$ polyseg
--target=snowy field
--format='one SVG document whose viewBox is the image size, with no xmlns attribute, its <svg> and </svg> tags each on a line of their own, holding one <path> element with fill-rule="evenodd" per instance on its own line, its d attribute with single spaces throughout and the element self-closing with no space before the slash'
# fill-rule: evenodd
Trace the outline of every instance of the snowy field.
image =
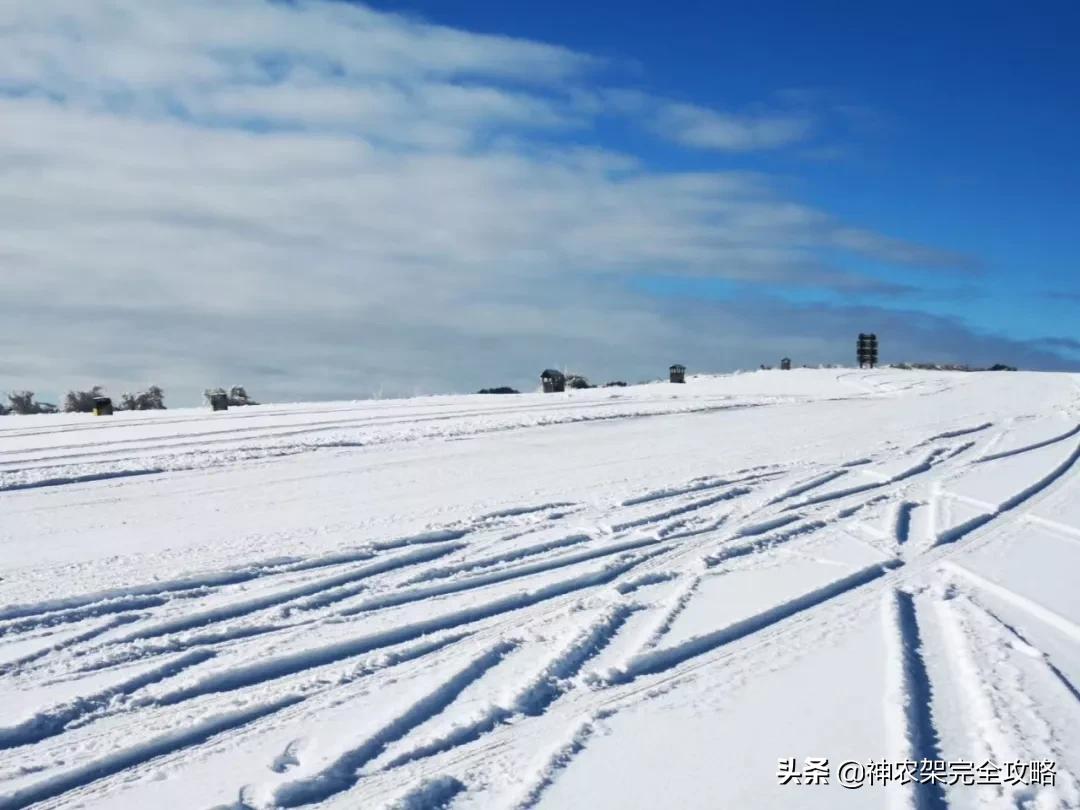
<svg viewBox="0 0 1080 810">
<path fill-rule="evenodd" d="M 124 808 L 507 808 L 889 808 L 1080 807 L 1080 375 L 849 370 L 774 371 L 548 395 L 462 396 L 242 408 L 0 419 L 0 807 Z M 781 784 L 787 758 L 802 772 L 808 758 L 828 759 L 829 784 Z M 948 762 L 949 778 L 900 779 L 903 762 Z M 844 787 L 837 772 L 847 759 L 865 767 L 866 786 Z"/>
</svg>

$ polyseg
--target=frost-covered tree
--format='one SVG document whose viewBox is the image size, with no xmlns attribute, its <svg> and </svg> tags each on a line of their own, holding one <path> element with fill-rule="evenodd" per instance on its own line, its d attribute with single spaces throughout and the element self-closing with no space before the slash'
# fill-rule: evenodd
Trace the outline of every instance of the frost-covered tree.
<svg viewBox="0 0 1080 810">
<path fill-rule="evenodd" d="M 239 385 L 235 385 L 230 388 L 228 395 L 229 406 L 257 405 L 259 403 L 250 398 L 247 393 L 244 386 Z"/>
<path fill-rule="evenodd" d="M 34 392 L 24 390 L 9 393 L 8 398 L 11 404 L 10 411 L 15 414 L 26 415 L 48 413 L 54 413 L 58 410 L 54 404 L 38 402 L 34 400 Z"/>
<path fill-rule="evenodd" d="M 588 381 L 584 376 L 574 374 L 570 374 L 566 376 L 565 386 L 571 389 L 586 389 L 592 387 Z"/>
<path fill-rule="evenodd" d="M 90 391 L 69 391 L 65 398 L 62 410 L 68 413 L 88 413 L 93 411 L 95 398 L 103 396 L 103 390 L 102 386 L 94 386 Z"/>
<path fill-rule="evenodd" d="M 244 386 L 238 385 L 234 385 L 226 392 L 225 388 L 218 387 L 204 390 L 204 396 L 208 402 L 212 402 L 215 396 L 226 396 L 229 407 L 235 406 L 258 405 L 259 403 L 249 397 Z"/>
<path fill-rule="evenodd" d="M 166 408 L 163 401 L 164 394 L 162 389 L 156 385 L 152 385 L 145 391 L 134 394 L 126 393 L 122 395 L 120 407 L 125 410 L 157 410 Z"/>
</svg>

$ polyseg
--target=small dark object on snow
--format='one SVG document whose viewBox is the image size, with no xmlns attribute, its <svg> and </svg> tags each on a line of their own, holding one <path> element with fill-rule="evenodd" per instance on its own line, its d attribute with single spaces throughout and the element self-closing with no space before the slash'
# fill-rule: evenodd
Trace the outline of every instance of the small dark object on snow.
<svg viewBox="0 0 1080 810">
<path fill-rule="evenodd" d="M 510 387 L 502 386 L 503 387 L 488 388 L 482 389 L 477 392 L 480 394 L 519 394 L 519 391 Z"/>
<path fill-rule="evenodd" d="M 226 411 L 228 408 L 228 395 L 224 391 L 220 392 L 215 392 L 208 395 L 210 405 L 213 411 Z"/>
<path fill-rule="evenodd" d="M 876 334 L 872 333 L 868 334 L 863 333 L 859 333 L 857 344 L 857 358 L 860 368 L 866 367 L 873 368 L 878 364 L 878 342 Z"/>
<path fill-rule="evenodd" d="M 95 397 L 93 401 L 93 413 L 97 416 L 106 416 L 113 415 L 114 409 L 111 398 L 107 397 Z"/>
<path fill-rule="evenodd" d="M 686 367 L 680 364 L 675 364 L 669 367 L 669 379 L 671 383 L 685 383 L 685 375 Z"/>
<path fill-rule="evenodd" d="M 791 370 L 791 359 L 786 357 L 781 359 L 781 370 Z"/>
<path fill-rule="evenodd" d="M 544 393 L 562 392 L 565 390 L 566 380 L 565 376 L 559 371 L 552 369 L 547 369 L 542 372 L 541 379 Z"/>
</svg>

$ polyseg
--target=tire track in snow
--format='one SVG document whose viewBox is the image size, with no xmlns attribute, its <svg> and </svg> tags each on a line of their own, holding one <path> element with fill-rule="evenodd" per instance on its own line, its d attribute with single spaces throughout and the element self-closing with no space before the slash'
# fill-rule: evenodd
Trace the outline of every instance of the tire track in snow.
<svg viewBox="0 0 1080 810">
<path fill-rule="evenodd" d="M 130 601 L 135 597 L 193 590 L 245 582 L 259 576 L 251 567 L 176 580 L 118 588 L 72 597 L 67 597 L 35 603 L 11 605 L 0 609 L 0 620 L 18 619 L 52 614 L 79 608 L 96 607 L 101 603 Z M 119 610 L 128 609 L 125 604 L 117 604 Z M 87 615 L 102 615 L 113 610 L 106 610 L 101 613 Z"/>
<path fill-rule="evenodd" d="M 937 434 L 922 442 L 921 445 L 931 444 L 935 441 L 954 438 L 984 431 L 994 426 L 994 422 L 986 422 L 972 427 L 958 429 Z"/>
<path fill-rule="evenodd" d="M 1055 437 L 1014 449 L 995 453 L 981 457 L 975 460 L 975 463 L 984 463 L 1025 453 L 1055 444 L 1066 440 L 1080 434 L 1080 423 L 1070 430 Z"/>
<path fill-rule="evenodd" d="M 171 639 L 160 645 L 130 647 L 130 643 L 185 629 L 192 629 L 243 615 L 254 609 L 262 609 L 281 602 L 288 594 L 271 594 L 260 598 L 183 616 L 110 642 L 113 647 L 128 644 L 128 652 L 118 657 L 114 655 L 107 660 L 79 671 L 92 671 L 157 655 L 173 653 L 199 646 L 216 645 L 274 632 L 285 632 L 322 619 L 318 616 L 306 621 L 250 627 L 236 627 L 217 633 L 204 633 L 181 639 Z M 315 610 L 356 595 L 367 587 L 362 580 L 383 565 L 397 569 L 392 560 L 402 561 L 405 554 L 361 569 L 361 583 L 334 587 L 342 579 L 354 579 L 347 572 L 320 583 L 307 583 L 292 591 L 284 610 Z M 381 548 L 396 548 L 407 545 L 441 543 L 445 537 L 456 538 L 467 533 L 441 530 L 378 544 Z M 549 543 L 512 551 L 499 556 L 508 559 L 539 553 L 547 546 L 553 549 L 589 540 L 588 535 L 574 535 Z M 351 552 L 324 556 L 315 560 L 289 564 L 290 571 L 321 567 L 322 563 L 354 556 Z M 613 553 L 624 549 L 610 546 L 585 553 L 585 557 L 568 560 L 566 564 Z M 436 557 L 456 549 L 450 548 L 443 551 L 425 550 L 410 552 L 416 558 Z M 106 627 L 85 636 L 67 641 L 62 647 L 68 647 L 111 629 Z M 126 618 L 126 622 L 146 618 L 141 615 Z M 296 595 L 315 590 L 315 595 L 305 597 Z M 518 570 L 517 577 L 531 572 Z M 638 543 L 634 542 L 626 547 L 636 547 Z M 40 654 L 45 655 L 52 650 L 43 650 Z M 372 557 L 369 551 L 363 559 Z M 484 564 L 495 562 L 494 557 Z"/>
<path fill-rule="evenodd" d="M 101 603 L 148 597 L 158 597 L 163 594 L 182 594 L 189 591 L 209 592 L 215 588 L 245 583 L 258 578 L 302 571 L 371 559 L 376 551 L 393 549 L 411 545 L 462 539 L 468 532 L 464 530 L 437 530 L 406 537 L 374 543 L 359 549 L 330 553 L 307 559 L 289 558 L 254 563 L 249 565 L 144 584 L 136 584 L 79 595 L 33 603 L 10 605 L 0 609 L 0 621 L 21 618 L 41 616 L 83 608 L 94 609 Z"/>
<path fill-rule="evenodd" d="M 1046 658 L 1028 645 L 1016 647 L 1014 634 L 969 598 L 951 594 L 935 604 L 950 653 L 949 662 L 954 668 L 968 699 L 965 703 L 975 732 L 972 736 L 993 761 L 1001 763 L 1019 760 L 1046 759 L 1060 763 L 1069 761 L 1068 742 L 1063 750 L 1062 741 L 1033 698 L 1026 675 L 1032 674 L 1062 684 L 1061 679 L 1054 679 L 1052 668 Z M 1054 790 L 1047 791 L 1020 786 L 1009 787 L 1008 781 L 993 793 L 998 802 L 1004 797 L 1017 807 L 1027 806 L 1033 799 L 1036 806 L 1076 807 L 1080 802 L 1080 790 L 1072 773 L 1067 769 L 1057 774 Z M 1019 652 L 1025 666 L 1034 666 L 1035 671 L 1025 673 L 1013 657 Z"/>
<path fill-rule="evenodd" d="M 968 743 L 981 751 L 974 759 L 1002 763 L 1018 759 L 1018 751 L 1014 748 L 1001 718 L 994 706 L 991 680 L 982 673 L 969 642 L 969 632 L 960 613 L 953 605 L 955 598 L 936 599 L 934 604 L 944 643 L 949 651 L 947 661 L 954 678 L 957 690 L 965 695 L 963 707 L 970 729 Z M 995 803 L 1001 803 L 1006 789 L 1001 785 L 980 786 Z"/>
<path fill-rule="evenodd" d="M 331 682 L 319 684 L 315 690 L 307 689 L 287 695 L 287 707 L 313 699 L 316 694 L 331 693 L 337 688 L 385 669 L 417 660 L 450 647 L 471 636 L 470 632 L 459 632 L 424 640 L 410 647 L 382 653 L 360 664 L 351 672 L 338 675 Z M 108 700 L 92 713 L 86 713 L 78 718 L 78 728 L 87 723 L 128 711 L 135 712 L 142 708 L 156 705 L 157 701 L 150 697 L 135 697 L 118 707 Z M 142 675 L 142 685 L 131 683 L 125 694 L 132 694 L 142 687 L 162 679 L 152 679 L 151 673 Z M 79 705 L 98 700 L 96 696 L 74 698 L 72 702 Z M 178 669 L 164 677 L 170 677 L 178 673 Z M 188 662 L 189 667 L 199 662 Z M 66 709 L 69 704 L 64 704 L 61 709 Z"/>
<path fill-rule="evenodd" d="M 162 474 L 171 471 L 165 467 L 149 467 L 140 469 L 106 471 L 94 473 L 58 476 L 30 481 L 7 483 L 0 483 L 0 493 L 30 490 L 86 483 L 100 482 L 128 478 Z"/>
<path fill-rule="evenodd" d="M 615 588 L 621 595 L 627 595 L 636 591 L 641 588 L 677 579 L 680 574 L 675 571 L 659 571 L 645 574 L 623 583 L 616 584 Z"/>
<path fill-rule="evenodd" d="M 933 690 L 923 653 L 923 646 L 917 612 L 913 596 L 906 591 L 895 589 L 893 593 L 892 618 L 899 641 L 898 658 L 892 665 L 899 666 L 902 674 L 901 706 L 904 720 L 904 730 L 907 752 L 912 760 L 943 760 L 933 719 L 932 705 Z M 939 782 L 925 783 L 918 781 L 911 784 L 913 806 L 918 810 L 947 810 L 948 806 L 943 786 Z"/>
<path fill-rule="evenodd" d="M 663 613 L 660 618 L 647 633 L 638 646 L 635 657 L 655 647 L 670 630 L 676 620 L 684 611 L 700 588 L 702 576 L 694 576 L 667 604 L 667 608 Z M 604 680 L 599 676 L 595 676 L 594 680 Z"/>
<path fill-rule="evenodd" d="M 308 559 L 296 558 L 277 559 L 252 565 L 178 579 L 112 589 L 78 596 L 0 608 L 0 635 L 32 631 L 65 623 L 74 623 L 99 616 L 167 606 L 173 599 L 210 595 L 220 588 L 263 578 L 370 560 L 379 552 L 416 545 L 437 544 L 461 539 L 477 529 L 478 525 L 459 529 L 440 529 L 385 541 L 377 541 L 356 549 L 325 554 Z M 341 590 L 322 601 L 312 597 L 303 607 L 310 609 L 348 598 L 362 589 Z M 336 587 L 335 582 L 350 581 L 350 577 L 343 574 L 327 580 L 315 592 L 329 591 Z M 537 511 L 533 506 L 503 511 L 517 515 Z M 220 609 L 221 617 L 217 621 L 235 617 L 227 607 Z M 199 615 L 210 619 L 217 611 L 212 609 Z M 384 561 L 372 564 L 375 574 Z M 415 552 L 423 563 L 425 552 Z M 483 518 L 490 522 L 492 515 Z"/>
<path fill-rule="evenodd" d="M 362 567 L 281 591 L 271 593 L 249 600 L 233 602 L 219 607 L 186 614 L 177 618 L 135 631 L 115 640 L 116 644 L 148 639 L 201 627 L 218 622 L 239 617 L 305 597 L 309 597 L 347 584 L 406 567 L 433 560 L 464 548 L 466 544 L 452 542 L 444 545 L 428 546 L 379 561 Z"/>
<path fill-rule="evenodd" d="M 588 720 L 575 726 L 569 736 L 569 740 L 554 751 L 537 770 L 532 779 L 522 791 L 523 796 L 512 804 L 512 810 L 530 810 L 538 804 L 544 791 L 553 783 L 558 773 L 569 765 L 573 758 L 584 749 L 589 739 L 595 734 L 597 724 L 614 713 L 610 711 L 600 711 L 592 715 Z"/>
<path fill-rule="evenodd" d="M 523 684 L 504 702 L 491 704 L 472 722 L 456 727 L 450 732 L 419 743 L 409 750 L 396 756 L 385 765 L 383 770 L 390 770 L 414 761 L 432 756 L 475 741 L 499 726 L 511 722 L 518 717 L 534 717 L 542 714 L 572 686 L 567 681 L 580 673 L 584 666 L 610 643 L 636 608 L 626 604 L 619 604 L 605 609 L 601 616 L 576 633 L 572 639 L 543 665 L 537 673 Z"/>
<path fill-rule="evenodd" d="M 753 489 L 746 487 L 736 487 L 719 494 L 695 500 L 685 504 L 657 513 L 615 524 L 610 527 L 611 531 L 616 533 L 662 521 L 672 517 L 681 516 L 718 503 L 736 498 L 750 493 Z"/>
<path fill-rule="evenodd" d="M 163 665 L 146 671 L 92 695 L 80 697 L 41 711 L 16 726 L 0 727 L 0 750 L 31 744 L 61 734 L 72 722 L 85 720 L 119 697 L 125 697 L 148 685 L 162 681 L 212 658 L 217 654 L 213 651 L 205 650 L 186 653 Z"/>
<path fill-rule="evenodd" d="M 630 507 L 682 495 L 691 494 L 712 489 L 716 489 L 738 483 L 769 478 L 782 474 L 779 470 L 774 472 L 758 473 L 737 478 L 726 478 L 706 477 L 699 479 L 695 479 L 686 485 L 669 487 L 651 491 L 641 495 L 622 500 L 619 505 L 623 507 Z M 742 470 L 735 473 L 747 472 L 750 470 Z"/>
<path fill-rule="evenodd" d="M 504 508 L 480 515 L 474 520 L 481 522 L 503 518 L 527 515 L 543 511 L 550 511 L 562 508 L 578 506 L 573 502 L 553 502 L 536 505 L 532 505 Z"/>
<path fill-rule="evenodd" d="M 446 775 L 440 775 L 423 779 L 396 799 L 384 805 L 383 810 L 446 810 L 458 794 L 466 790 L 466 785 L 456 778 Z"/>
<path fill-rule="evenodd" d="M 1046 475 L 1003 501 L 998 507 L 989 513 L 976 516 L 958 525 L 942 531 L 938 533 L 936 545 L 944 545 L 956 542 L 977 529 L 1017 508 L 1068 475 L 1080 458 L 1080 442 L 1065 460 Z"/>
<path fill-rule="evenodd" d="M 531 606 L 581 590 L 609 583 L 659 552 L 653 551 L 610 564 L 598 570 L 477 605 L 463 608 L 425 620 L 400 626 L 365 636 L 276 656 L 208 675 L 195 683 L 162 695 L 153 701 L 157 705 L 173 705 L 202 695 L 226 692 L 267 682 L 383 648 L 414 640 L 430 633 L 456 628 Z"/>
<path fill-rule="evenodd" d="M 734 559 L 777 547 L 804 535 L 809 534 L 829 526 L 830 522 L 819 520 L 812 520 L 803 522 L 781 531 L 765 535 L 751 542 L 721 546 L 719 550 L 712 554 L 706 555 L 703 560 L 706 567 L 711 568 Z M 792 521 L 785 521 L 782 525 L 787 525 Z"/>
<path fill-rule="evenodd" d="M 911 501 L 903 501 L 897 505 L 894 522 L 894 536 L 897 544 L 902 545 L 906 544 L 910 538 L 912 515 L 914 511 L 921 504 Z"/>
<path fill-rule="evenodd" d="M 767 505 L 773 505 L 805 493 L 839 478 L 849 474 L 849 469 L 841 469 L 822 474 L 816 475 L 810 479 L 794 485 L 767 502 Z"/>
<path fill-rule="evenodd" d="M 1022 517 L 1027 522 L 1047 528 L 1053 532 L 1058 536 L 1072 541 L 1076 541 L 1080 540 L 1080 527 L 1076 527 L 1041 516 L 1028 513 Z"/>
<path fill-rule="evenodd" d="M 55 798 L 63 794 L 146 763 L 154 759 L 206 742 L 220 734 L 239 728 L 300 702 L 303 698 L 299 696 L 288 696 L 277 700 L 221 714 L 196 722 L 189 726 L 119 750 L 70 770 L 0 796 L 0 810 L 21 810 L 33 804 Z"/>
<path fill-rule="evenodd" d="M 448 708 L 465 689 L 501 661 L 517 644 L 511 641 L 500 641 L 473 659 L 464 667 L 356 746 L 342 753 L 331 763 L 316 774 L 280 785 L 274 792 L 271 806 L 288 808 L 321 802 L 356 785 L 362 777 L 359 772 L 363 766 L 374 759 L 392 743 L 406 736 L 415 728 Z"/>
<path fill-rule="evenodd" d="M 513 562 L 531 556 L 585 542 L 591 539 L 589 534 L 580 533 L 530 546 L 520 547 L 502 553 L 447 566 L 429 568 L 402 583 L 406 585 L 449 577 L 455 574 L 488 567 L 505 562 Z"/>
<path fill-rule="evenodd" d="M 624 667 L 609 674 L 605 679 L 609 683 L 618 684 L 627 683 L 641 676 L 660 673 L 678 666 L 686 661 L 741 639 L 872 582 L 900 565 L 899 560 L 886 564 L 868 566 L 844 577 L 713 632 L 694 637 L 674 646 L 654 649 L 634 657 Z"/>
<path fill-rule="evenodd" d="M 267 437 L 257 436 L 206 440 L 213 443 L 222 444 L 227 453 L 209 454 L 197 452 L 206 442 L 188 442 L 189 449 L 179 453 L 174 452 L 151 456 L 142 455 L 104 459 L 99 462 L 99 466 L 142 465 L 91 473 L 95 478 L 120 477 L 210 469 L 234 465 L 238 462 L 283 457 L 342 447 L 365 447 L 384 444 L 399 444 L 440 438 L 469 437 L 526 429 L 586 422 L 625 420 L 696 413 L 700 414 L 765 406 L 771 402 L 750 402 L 709 405 L 702 399 L 698 405 L 666 406 L 656 400 L 639 403 L 647 409 L 612 413 L 594 412 L 599 409 L 616 407 L 625 403 L 611 402 L 577 402 L 562 406 L 535 406 L 548 411 L 571 409 L 579 413 L 540 415 L 530 420 L 506 420 L 501 423 L 490 422 L 484 427 L 466 424 L 456 430 L 407 432 L 410 425 L 457 418 L 448 416 L 412 418 L 402 417 L 389 424 L 402 424 L 402 431 L 377 433 L 364 437 L 364 441 L 332 438 L 289 442 L 280 440 L 305 434 L 349 430 L 345 428 L 314 427 L 277 433 Z M 77 483 L 84 476 L 54 476 L 48 479 L 19 480 L 20 474 L 38 472 L 44 469 L 62 469 L 74 465 L 61 463 L 42 468 L 38 467 L 15 471 L 0 469 L 0 492 L 11 490 Z M 179 443 L 165 449 L 184 449 Z M 369 425 L 366 427 L 384 427 L 388 425 Z M 248 441 L 248 445 L 236 443 Z"/>
<path fill-rule="evenodd" d="M 955 447 L 940 447 L 929 453 L 922 461 L 907 469 L 881 480 L 830 491 L 800 501 L 786 507 L 789 510 L 799 509 L 882 488 L 928 472 L 935 466 L 963 452 L 973 446 L 973 442 Z"/>
<path fill-rule="evenodd" d="M 142 615 L 136 614 L 125 616 L 119 616 L 85 632 L 63 639 L 51 645 L 47 645 L 33 652 L 12 660 L 0 665 L 0 676 L 4 676 L 18 672 L 27 665 L 54 653 L 60 652 L 97 637 L 115 628 L 141 619 Z"/>
<path fill-rule="evenodd" d="M 1040 659 L 1049 673 L 1076 702 L 1080 705 L 1080 688 L 1058 667 L 1054 663 L 1049 654 L 1032 644 L 1023 633 L 1013 625 L 1007 622 L 995 612 L 972 598 L 971 603 L 1020 643 L 1029 654 Z"/>
<path fill-rule="evenodd" d="M 993 582 L 952 561 L 944 561 L 941 566 L 948 572 L 956 575 L 989 594 L 1005 601 L 1060 632 L 1075 642 L 1080 643 L 1080 626 L 1069 619 L 1006 587 Z"/>
<path fill-rule="evenodd" d="M 598 558 L 655 545 L 661 542 L 658 538 L 646 537 L 606 545 L 602 547 L 542 560 L 456 581 L 419 588 L 392 591 L 342 611 L 340 615 L 349 616 L 423 600 L 433 597 L 457 593 L 517 579 L 539 573 L 544 573 Z"/>
</svg>

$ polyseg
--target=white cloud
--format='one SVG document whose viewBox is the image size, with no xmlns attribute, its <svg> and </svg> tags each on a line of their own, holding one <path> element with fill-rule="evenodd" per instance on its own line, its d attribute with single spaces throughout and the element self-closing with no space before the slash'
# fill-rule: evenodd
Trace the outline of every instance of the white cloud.
<svg viewBox="0 0 1080 810">
<path fill-rule="evenodd" d="M 810 113 L 783 111 L 732 113 L 719 111 L 698 105 L 669 100 L 634 90 L 616 89 L 603 91 L 579 98 L 579 103 L 595 113 L 614 112 L 636 117 L 658 137 L 686 146 L 702 149 L 735 152 L 777 149 L 806 141 L 814 132 L 814 120 Z"/>
<path fill-rule="evenodd" d="M 617 113 L 647 128 L 657 120 L 632 108 L 642 104 L 676 122 L 680 142 L 724 149 L 771 148 L 799 140 L 808 124 L 776 118 L 746 118 L 593 87 L 598 60 L 557 46 L 459 31 L 341 3 L 193 0 L 167 8 L 135 0 L 105 0 L 91 4 L 41 0 L 0 8 L 0 216 L 5 224 L 0 291 L 0 338 L 12 354 L 0 388 L 107 382 L 118 387 L 156 381 L 188 394 L 239 375 L 283 398 L 310 386 L 326 395 L 368 391 L 373 373 L 388 387 L 457 388 L 503 382 L 492 374 L 567 358 L 583 365 L 670 351 L 700 339 L 699 331 L 622 283 L 628 274 L 690 276 L 850 290 L 880 287 L 879 281 L 821 265 L 817 252 L 836 248 L 895 262 L 935 266 L 955 261 L 950 254 L 859 230 L 774 195 L 767 178 L 736 172 L 662 173 L 632 155 L 608 151 L 589 134 L 596 115 Z"/>
<path fill-rule="evenodd" d="M 812 122 L 806 117 L 778 115 L 729 115 L 695 105 L 671 103 L 660 105 L 654 125 L 657 131 L 682 144 L 701 148 L 739 151 L 783 147 L 806 139 L 812 131 Z"/>
</svg>

